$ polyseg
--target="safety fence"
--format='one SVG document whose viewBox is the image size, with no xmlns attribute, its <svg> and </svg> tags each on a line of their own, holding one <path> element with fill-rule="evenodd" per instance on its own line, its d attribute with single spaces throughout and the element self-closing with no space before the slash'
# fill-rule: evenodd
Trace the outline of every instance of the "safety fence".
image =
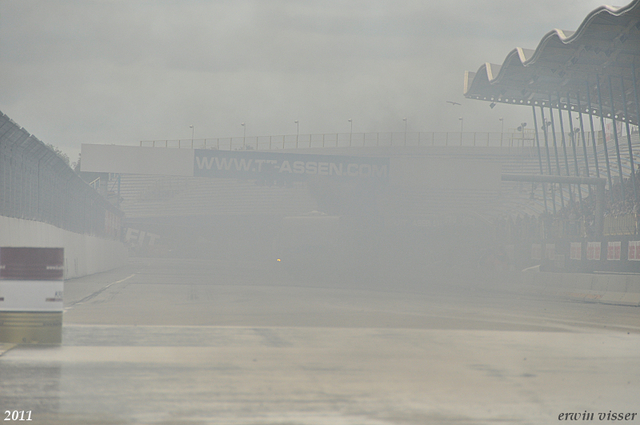
<svg viewBox="0 0 640 425">
<path fill-rule="evenodd" d="M 0 112 L 0 215 L 10 217 L 44 222 L 72 232 L 116 239 L 120 239 L 120 230 L 123 219 L 123 213 L 105 199 L 73 171 L 65 161 L 43 143 Z"/>
</svg>

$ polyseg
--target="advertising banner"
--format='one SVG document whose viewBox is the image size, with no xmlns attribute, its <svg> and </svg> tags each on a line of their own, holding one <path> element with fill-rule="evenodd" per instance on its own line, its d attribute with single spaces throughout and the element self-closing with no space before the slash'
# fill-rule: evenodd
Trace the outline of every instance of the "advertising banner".
<svg viewBox="0 0 640 425">
<path fill-rule="evenodd" d="M 629 241 L 628 244 L 628 260 L 631 261 L 639 261 L 640 259 L 640 241 Z"/>
<path fill-rule="evenodd" d="M 587 242 L 587 260 L 600 260 L 601 250 L 601 242 Z"/>
<path fill-rule="evenodd" d="M 197 149 L 195 153 L 194 164 L 194 177 L 253 179 L 269 181 L 303 181 L 312 176 L 327 176 L 338 179 L 364 178 L 369 179 L 387 179 L 389 172 L 389 158 L 371 157 L 359 157 L 330 155 L 282 153 L 270 152 L 228 151 Z"/>
<path fill-rule="evenodd" d="M 620 260 L 621 258 L 621 242 L 619 241 L 609 241 L 608 243 L 607 256 L 607 260 Z"/>
<path fill-rule="evenodd" d="M 583 245 L 579 242 L 572 242 L 570 246 L 570 259 L 573 260 L 581 260 L 582 253 L 581 249 Z"/>
</svg>

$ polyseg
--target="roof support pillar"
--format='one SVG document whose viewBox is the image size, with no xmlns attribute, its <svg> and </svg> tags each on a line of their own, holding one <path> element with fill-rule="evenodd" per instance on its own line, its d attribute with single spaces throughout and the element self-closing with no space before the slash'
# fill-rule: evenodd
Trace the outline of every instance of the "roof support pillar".
<svg viewBox="0 0 640 425">
<path fill-rule="evenodd" d="M 638 128 L 640 129 L 640 102 L 639 98 L 637 85 L 636 80 L 636 71 L 635 64 L 636 63 L 632 62 L 632 79 L 634 91 L 636 108 L 636 120 Z"/>
<path fill-rule="evenodd" d="M 609 189 L 613 195 L 613 189 L 609 158 L 608 153 L 606 133 L 605 127 L 603 107 L 599 78 L 596 74 L 596 84 L 598 96 L 599 108 L 600 113 L 601 129 L 603 140 L 605 158 L 609 188 Z"/>
<path fill-rule="evenodd" d="M 541 104 L 540 108 L 541 112 L 541 116 L 543 123 L 543 132 L 545 140 L 545 149 L 546 153 L 547 165 L 549 175 L 553 174 L 552 172 L 550 159 L 549 144 L 547 130 L 547 126 L 545 117 L 544 112 L 544 108 Z M 557 211 L 556 206 L 555 192 L 553 184 L 551 185 L 553 209 L 554 215 Z"/>
<path fill-rule="evenodd" d="M 575 175 L 579 178 L 580 174 L 578 163 L 576 147 L 576 136 L 573 125 L 571 111 L 571 107 L 569 106 L 567 110 L 569 124 L 571 135 L 571 142 L 573 154 Z M 578 184 L 577 188 L 581 211 L 584 212 L 582 195 L 582 191 L 580 186 Z M 567 104 L 570 105 L 570 95 L 571 94 L 567 93 Z"/>
<path fill-rule="evenodd" d="M 595 220 L 595 228 L 597 237 L 603 237 L 604 219 L 604 213 L 605 191 L 605 186 L 604 182 L 596 185 L 596 197 Z"/>
<path fill-rule="evenodd" d="M 566 143 L 562 113 L 561 104 L 561 100 L 559 92 L 557 92 L 557 98 L 558 102 L 557 106 L 561 135 L 561 140 L 564 157 L 566 175 L 570 177 L 570 171 L 568 161 L 568 156 L 566 147 Z M 569 185 L 569 192 L 571 204 L 573 204 L 574 200 L 571 183 Z"/>
<path fill-rule="evenodd" d="M 554 149 L 556 166 L 557 175 L 561 177 L 561 172 L 559 159 L 559 155 L 557 145 L 557 141 L 553 111 L 551 93 L 549 93 L 549 99 L 550 117 Z M 563 191 L 562 184 L 559 184 L 559 189 L 561 201 L 561 205 L 564 209 L 564 196 Z"/>
<path fill-rule="evenodd" d="M 577 104 L 578 112 L 580 127 L 581 138 L 583 147 L 583 154 L 585 162 L 585 171 L 586 177 L 590 177 L 589 163 L 588 159 L 587 144 L 587 140 L 585 136 L 584 126 L 583 119 L 582 111 L 580 101 L 580 93 L 579 90 L 576 94 L 577 98 Z"/>
<path fill-rule="evenodd" d="M 636 117 L 637 127 L 640 133 L 640 104 L 637 85 L 636 80 L 636 71 L 635 64 L 636 63 L 632 62 L 632 78 L 634 93 L 636 109 Z"/>
<path fill-rule="evenodd" d="M 631 171 L 630 176 L 631 181 L 634 195 L 634 200 L 637 205 L 638 201 L 638 191 L 636 187 L 636 172 L 634 162 L 633 150 L 632 146 L 629 120 L 625 89 L 624 78 L 622 75 L 620 78 L 621 84 L 621 88 L 623 108 L 623 112 L 626 118 L 625 123 L 628 146 L 629 155 Z"/>
<path fill-rule="evenodd" d="M 535 139 L 538 156 L 540 173 L 542 175 L 544 174 L 542 162 L 542 157 L 540 145 L 539 134 L 537 119 L 535 111 L 535 107 L 536 106 L 532 105 L 532 111 L 534 124 L 535 134 Z M 542 188 L 545 210 L 548 214 L 548 209 L 546 193 L 546 187 L 545 183 L 542 183 Z"/>
<path fill-rule="evenodd" d="M 612 84 L 611 77 L 609 74 L 608 78 L 609 84 L 609 88 L 611 112 L 611 117 L 613 129 L 614 141 L 616 149 L 617 162 L 619 173 L 621 192 L 622 200 L 623 204 L 626 200 L 626 197 L 624 183 L 624 178 L 622 170 L 621 159 L 617 129 L 615 115 L 615 108 Z"/>
<path fill-rule="evenodd" d="M 592 143 L 594 158 L 595 167 L 596 173 L 596 177 L 600 178 L 600 173 L 598 161 L 597 148 L 597 143 L 594 126 L 593 119 L 593 108 L 591 103 L 590 94 L 590 86 L 587 80 L 586 84 L 587 86 L 587 97 L 589 117 L 591 134 L 592 136 Z"/>
</svg>

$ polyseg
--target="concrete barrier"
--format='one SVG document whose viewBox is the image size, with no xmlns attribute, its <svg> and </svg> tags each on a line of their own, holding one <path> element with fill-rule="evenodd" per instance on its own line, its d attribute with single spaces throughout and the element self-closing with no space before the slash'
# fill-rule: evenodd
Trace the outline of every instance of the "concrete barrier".
<svg viewBox="0 0 640 425">
<path fill-rule="evenodd" d="M 531 292 L 542 294 L 578 300 L 586 302 L 596 302 L 606 304 L 633 306 L 640 306 L 640 275 L 572 273 L 557 273 L 528 270 L 521 273 L 521 284 Z"/>
<path fill-rule="evenodd" d="M 93 236 L 70 232 L 46 223 L 29 220 L 0 216 L 0 246 L 13 247 L 64 247 L 64 278 L 68 279 L 97 273 L 119 267 L 126 263 L 128 254 L 126 246 L 118 241 L 104 239 Z"/>
</svg>

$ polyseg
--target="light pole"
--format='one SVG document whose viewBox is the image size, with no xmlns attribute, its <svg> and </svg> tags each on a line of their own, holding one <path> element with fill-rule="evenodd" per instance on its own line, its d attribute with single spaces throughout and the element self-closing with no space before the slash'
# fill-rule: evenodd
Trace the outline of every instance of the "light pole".
<svg viewBox="0 0 640 425">
<path fill-rule="evenodd" d="M 194 134 L 195 128 L 194 130 L 194 125 L 190 125 L 191 130 L 192 129 L 191 146 L 193 149 L 194 138 Z"/>
<path fill-rule="evenodd" d="M 244 122 L 242 122 L 241 125 L 243 128 L 243 150 L 246 150 L 246 127 Z"/>
<path fill-rule="evenodd" d="M 299 120 L 295 120 L 294 122 L 296 125 L 296 148 L 298 148 L 299 132 Z"/>
<path fill-rule="evenodd" d="M 462 142 L 463 128 L 463 124 L 464 122 L 463 117 L 459 117 L 460 125 L 460 144 L 462 147 Z"/>
<path fill-rule="evenodd" d="M 351 118 L 347 120 L 350 124 L 350 134 L 349 145 L 351 148 L 352 142 L 352 135 L 353 123 Z"/>
<path fill-rule="evenodd" d="M 502 117 L 500 117 L 499 120 L 501 123 L 501 132 L 500 143 L 500 147 L 502 147 L 503 142 L 504 124 L 504 118 Z"/>
<path fill-rule="evenodd" d="M 524 146 L 524 130 L 528 123 L 524 122 L 518 127 L 518 129 L 516 130 L 521 131 L 521 141 L 523 148 Z"/>
<path fill-rule="evenodd" d="M 404 127 L 404 145 L 406 146 L 407 133 L 407 129 L 408 123 L 406 116 L 404 119 L 403 117 Z"/>
</svg>

